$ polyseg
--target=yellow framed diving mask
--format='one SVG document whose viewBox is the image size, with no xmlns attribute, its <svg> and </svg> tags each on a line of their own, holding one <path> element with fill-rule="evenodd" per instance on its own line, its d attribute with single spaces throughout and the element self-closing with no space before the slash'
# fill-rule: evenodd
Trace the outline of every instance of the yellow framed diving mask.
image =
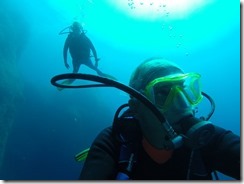
<svg viewBox="0 0 244 184">
<path fill-rule="evenodd" d="M 185 74 L 176 74 L 164 77 L 157 78 L 150 82 L 145 88 L 145 94 L 157 107 L 158 108 L 163 112 L 165 112 L 170 106 L 173 102 L 175 98 L 176 100 L 177 95 L 183 95 L 190 105 L 194 106 L 198 104 L 202 99 L 203 97 L 201 93 L 200 76 L 201 78 L 200 74 L 196 73 L 187 73 Z"/>
</svg>

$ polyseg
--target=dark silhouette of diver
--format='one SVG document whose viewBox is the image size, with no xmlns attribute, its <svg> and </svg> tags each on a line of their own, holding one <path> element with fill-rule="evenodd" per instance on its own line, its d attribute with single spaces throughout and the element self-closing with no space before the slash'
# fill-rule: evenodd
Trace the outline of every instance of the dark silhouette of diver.
<svg viewBox="0 0 244 184">
<path fill-rule="evenodd" d="M 73 69 L 73 73 L 78 73 L 81 64 L 83 64 L 96 71 L 98 75 L 103 76 L 105 76 L 105 74 L 101 72 L 98 68 L 98 61 L 101 60 L 97 57 L 97 53 L 95 48 L 93 44 L 90 39 L 86 36 L 84 31 L 82 27 L 79 22 L 74 22 L 70 28 L 69 26 L 70 30 L 68 37 L 67 37 L 64 45 L 63 52 L 64 63 L 66 68 L 69 69 L 70 67 L 67 61 L 67 57 L 68 49 L 72 59 Z M 95 60 L 95 64 L 94 66 L 91 60 L 90 51 L 91 50 Z M 71 84 L 74 80 L 69 80 L 63 83 L 67 84 Z"/>
</svg>

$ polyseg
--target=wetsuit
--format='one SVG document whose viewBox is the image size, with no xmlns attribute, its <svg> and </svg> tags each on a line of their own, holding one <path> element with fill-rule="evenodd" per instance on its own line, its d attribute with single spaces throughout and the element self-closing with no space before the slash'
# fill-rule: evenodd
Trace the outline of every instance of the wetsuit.
<svg viewBox="0 0 244 184">
<path fill-rule="evenodd" d="M 231 132 L 219 127 L 215 126 L 215 134 L 211 142 L 206 146 L 199 150 L 201 159 L 200 160 L 204 165 L 203 170 L 204 168 L 203 175 L 191 176 L 190 179 L 195 180 L 212 180 L 212 176 L 211 173 L 215 170 L 236 179 L 240 179 L 240 138 Z M 115 138 L 111 127 L 110 127 L 103 130 L 96 138 L 91 147 L 87 158 L 84 164 L 80 177 L 80 179 L 87 180 L 114 180 L 118 172 L 118 161 L 120 145 Z M 190 149 L 184 146 L 178 149 L 174 150 L 172 157 L 168 161 L 163 164 L 158 164 L 150 158 L 141 146 L 140 147 L 138 153 L 138 160 L 130 179 L 137 180 L 186 180 L 189 166 L 191 151 Z M 200 166 L 197 162 L 195 166 Z"/>
<path fill-rule="evenodd" d="M 94 46 L 88 37 L 83 33 L 76 35 L 74 33 L 70 33 L 67 38 L 64 45 L 63 52 L 63 56 L 65 64 L 67 64 L 67 55 L 68 49 L 72 58 L 73 70 L 74 73 L 77 73 L 79 70 L 81 64 L 84 64 L 94 70 L 100 75 L 103 73 L 95 67 L 92 63 L 90 57 L 90 49 L 92 52 L 96 62 L 98 61 L 97 54 Z"/>
</svg>

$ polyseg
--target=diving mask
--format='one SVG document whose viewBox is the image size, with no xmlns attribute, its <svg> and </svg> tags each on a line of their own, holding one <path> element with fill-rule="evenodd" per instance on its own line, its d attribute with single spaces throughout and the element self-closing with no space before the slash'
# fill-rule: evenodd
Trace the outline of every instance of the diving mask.
<svg viewBox="0 0 244 184">
<path fill-rule="evenodd" d="M 176 74 L 164 77 L 157 78 L 152 81 L 146 86 L 145 91 L 145 95 L 156 105 L 159 110 L 163 112 L 167 111 L 171 104 L 176 100 L 179 95 L 185 98 L 185 102 L 186 101 L 192 106 L 196 106 L 202 99 L 200 80 L 200 74 L 196 73 L 188 73 L 184 74 Z"/>
</svg>

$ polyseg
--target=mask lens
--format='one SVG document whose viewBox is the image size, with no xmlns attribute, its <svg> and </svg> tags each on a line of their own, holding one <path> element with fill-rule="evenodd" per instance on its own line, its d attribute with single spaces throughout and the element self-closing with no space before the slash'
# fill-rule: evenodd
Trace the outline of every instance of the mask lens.
<svg viewBox="0 0 244 184">
<path fill-rule="evenodd" d="M 197 76 L 194 75 L 187 77 L 184 83 L 184 88 L 182 88 L 182 91 L 187 99 L 191 105 L 196 105 L 201 101 L 202 97 L 201 93 L 200 78 Z"/>
<path fill-rule="evenodd" d="M 183 93 L 188 102 L 192 105 L 197 105 L 201 100 L 202 99 L 200 83 L 200 75 L 196 73 L 191 73 L 187 74 L 180 74 L 172 76 L 164 77 L 156 79 L 149 83 L 147 87 L 146 88 L 146 94 L 149 99 L 160 109 L 164 111 L 172 104 L 175 97 L 180 94 L 178 93 Z"/>
<path fill-rule="evenodd" d="M 156 106 L 160 108 L 164 108 L 164 107 L 167 103 L 165 102 L 170 101 L 172 100 L 170 100 L 172 96 L 173 95 L 168 95 L 172 93 L 171 87 L 170 86 L 166 86 L 162 87 L 162 85 L 160 90 L 160 88 L 156 88 L 154 94 L 155 92 L 155 102 Z"/>
</svg>

